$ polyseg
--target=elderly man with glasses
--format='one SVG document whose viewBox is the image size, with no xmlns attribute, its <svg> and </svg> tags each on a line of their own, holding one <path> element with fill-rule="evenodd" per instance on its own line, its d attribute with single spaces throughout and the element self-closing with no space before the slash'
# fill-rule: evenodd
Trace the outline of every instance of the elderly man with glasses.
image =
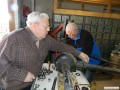
<svg viewBox="0 0 120 90">
<path fill-rule="evenodd" d="M 49 51 L 53 51 L 68 52 L 74 55 L 79 58 L 80 58 L 86 62 L 88 62 L 89 58 L 87 55 L 82 52 L 77 50 L 70 46 L 63 43 L 57 41 L 50 37 L 48 34 L 49 28 L 50 30 L 49 23 L 49 18 L 47 14 L 38 12 L 34 11 L 36 12 L 33 12 L 28 15 L 26 23 L 27 23 L 27 26 L 18 30 L 16 30 L 10 33 L 4 37 L 0 43 L 0 86 L 2 89 L 3 90 L 30 90 L 30 89 L 32 82 L 38 74 L 40 70 Z"/>
</svg>

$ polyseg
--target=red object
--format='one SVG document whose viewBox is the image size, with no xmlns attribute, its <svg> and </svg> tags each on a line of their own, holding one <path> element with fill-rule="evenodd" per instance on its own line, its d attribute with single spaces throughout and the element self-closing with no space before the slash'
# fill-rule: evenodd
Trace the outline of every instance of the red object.
<svg viewBox="0 0 120 90">
<path fill-rule="evenodd" d="M 62 30 L 64 24 L 63 23 L 59 25 L 56 29 L 52 31 L 49 35 L 56 40 L 57 40 L 56 36 L 58 32 Z"/>
<path fill-rule="evenodd" d="M 63 23 L 59 25 L 56 29 L 52 31 L 49 35 L 56 40 L 57 40 L 57 37 L 56 36 L 58 32 L 62 30 L 64 24 Z M 59 54 L 60 53 L 56 51 L 54 54 L 56 58 Z"/>
<path fill-rule="evenodd" d="M 32 12 L 31 11 L 29 7 L 25 6 L 24 5 L 23 12 L 23 16 L 26 17 L 27 17 L 28 14 Z"/>
</svg>

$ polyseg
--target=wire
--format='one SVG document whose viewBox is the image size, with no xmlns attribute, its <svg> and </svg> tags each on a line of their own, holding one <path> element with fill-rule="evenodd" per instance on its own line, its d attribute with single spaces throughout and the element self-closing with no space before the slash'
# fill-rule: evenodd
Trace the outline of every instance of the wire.
<svg viewBox="0 0 120 90">
<path fill-rule="evenodd" d="M 38 75 L 38 80 L 44 80 L 46 78 L 45 74 L 43 70 L 41 70 Z"/>
<path fill-rule="evenodd" d="M 75 85 L 74 88 L 74 90 L 80 90 L 80 89 L 79 85 Z"/>
<path fill-rule="evenodd" d="M 53 3 L 54 0 L 52 0 L 45 11 L 43 12 L 47 12 L 48 11 L 50 7 Z"/>
</svg>

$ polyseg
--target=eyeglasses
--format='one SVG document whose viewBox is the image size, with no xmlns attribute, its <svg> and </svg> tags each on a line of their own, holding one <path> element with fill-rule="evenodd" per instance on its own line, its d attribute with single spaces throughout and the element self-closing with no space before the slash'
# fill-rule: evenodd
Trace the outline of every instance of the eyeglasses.
<svg viewBox="0 0 120 90">
<path fill-rule="evenodd" d="M 50 26 L 45 26 L 41 24 L 40 25 L 46 29 L 48 31 L 50 31 Z"/>
<path fill-rule="evenodd" d="M 78 36 L 77 35 L 77 33 L 72 33 L 70 34 L 66 34 L 70 37 Z"/>
<path fill-rule="evenodd" d="M 38 24 L 40 24 L 46 31 L 50 31 L 50 26 L 45 26 L 41 24 L 38 22 Z"/>
</svg>

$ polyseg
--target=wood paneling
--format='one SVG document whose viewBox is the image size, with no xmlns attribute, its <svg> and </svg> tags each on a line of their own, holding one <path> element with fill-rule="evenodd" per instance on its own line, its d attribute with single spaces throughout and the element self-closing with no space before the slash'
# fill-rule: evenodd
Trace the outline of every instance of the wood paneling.
<svg viewBox="0 0 120 90">
<path fill-rule="evenodd" d="M 110 13 L 110 11 L 111 5 L 109 4 L 111 1 L 109 0 L 109 2 L 108 4 L 108 0 L 69 0 L 72 1 L 77 1 L 75 2 L 81 1 L 85 1 L 83 2 L 87 1 L 85 2 L 90 1 L 95 1 L 93 2 L 97 1 L 96 2 L 98 1 L 102 3 L 103 2 L 107 3 L 108 5 L 109 3 L 108 8 L 107 6 L 107 12 L 106 13 L 100 12 L 98 12 L 86 11 L 80 10 L 66 9 L 62 9 L 57 7 L 58 3 L 57 4 L 57 0 L 54 0 L 54 13 L 62 14 L 66 14 L 77 15 L 90 16 L 98 17 L 111 18 L 115 18 L 120 19 L 120 14 Z M 117 0 L 115 0 L 114 3 L 117 3 Z M 67 0 L 65 0 L 65 1 L 66 1 Z M 119 0 L 119 2 L 120 2 L 120 1 Z"/>
<path fill-rule="evenodd" d="M 98 4 L 110 4 L 108 3 L 118 5 L 119 4 L 120 6 L 120 0 L 64 0 L 62 1 L 73 2 L 78 2 L 87 3 L 91 3 L 95 4 L 93 3 Z"/>
</svg>

